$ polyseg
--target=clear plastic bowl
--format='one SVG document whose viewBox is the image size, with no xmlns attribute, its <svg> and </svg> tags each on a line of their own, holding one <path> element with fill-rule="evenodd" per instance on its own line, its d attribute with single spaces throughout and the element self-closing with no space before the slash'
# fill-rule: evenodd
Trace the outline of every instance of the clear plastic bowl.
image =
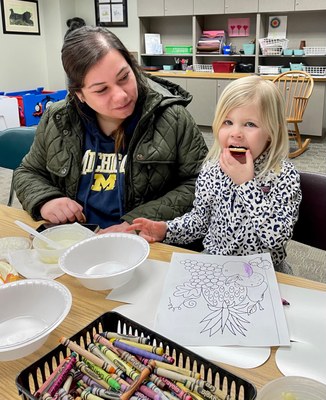
<svg viewBox="0 0 326 400">
<path fill-rule="evenodd" d="M 312 379 L 304 377 L 298 376 L 286 376 L 272 381 L 267 384 L 259 391 L 256 400 L 326 400 L 326 385 L 322 383 Z"/>
<path fill-rule="evenodd" d="M 67 249 L 77 243 L 93 236 L 95 234 L 90 230 L 84 227 L 79 224 L 75 223 L 76 224 L 69 224 L 59 225 L 45 230 L 41 233 L 54 241 L 62 244 L 63 248 L 58 250 L 52 248 L 45 242 L 34 236 L 33 243 L 33 247 L 37 252 L 40 260 L 45 263 L 52 264 L 57 263 L 60 256 L 62 256 Z"/>
</svg>

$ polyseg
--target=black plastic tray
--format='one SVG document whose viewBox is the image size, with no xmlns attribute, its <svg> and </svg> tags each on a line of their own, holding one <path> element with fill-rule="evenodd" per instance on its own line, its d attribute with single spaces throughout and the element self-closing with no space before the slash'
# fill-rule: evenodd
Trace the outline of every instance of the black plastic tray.
<svg viewBox="0 0 326 400">
<path fill-rule="evenodd" d="M 106 331 L 111 331 L 142 336 L 150 338 L 150 343 L 157 346 L 162 346 L 165 352 L 174 358 L 176 365 L 190 369 L 196 372 L 200 372 L 203 378 L 226 392 L 232 395 L 232 399 L 241 400 L 252 400 L 256 398 L 257 392 L 255 386 L 251 383 L 216 365 L 212 363 L 172 341 L 116 312 L 107 312 L 102 315 L 70 338 L 81 346 L 86 346 L 93 341 L 94 334 Z M 22 371 L 16 378 L 16 384 L 20 397 L 25 400 L 36 400 L 32 393 L 35 393 L 53 371 L 59 364 L 63 358 L 67 357 L 71 352 L 68 348 L 60 344 L 60 345 Z"/>
</svg>

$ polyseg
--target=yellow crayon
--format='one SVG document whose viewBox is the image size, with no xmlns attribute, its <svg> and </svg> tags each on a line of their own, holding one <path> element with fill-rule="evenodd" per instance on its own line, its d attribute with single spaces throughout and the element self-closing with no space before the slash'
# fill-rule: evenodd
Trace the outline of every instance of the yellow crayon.
<svg viewBox="0 0 326 400">
<path fill-rule="evenodd" d="M 194 392 L 190 390 L 180 382 L 176 382 L 176 385 L 181 389 L 187 393 L 191 395 L 191 397 L 195 399 L 196 400 L 205 400 L 204 398 L 197 393 Z"/>
<path fill-rule="evenodd" d="M 170 370 L 181 374 L 184 375 L 195 378 L 196 379 L 200 379 L 201 377 L 200 373 L 194 372 L 188 369 L 176 366 L 172 364 L 165 363 L 160 361 L 155 361 L 156 363 L 157 368 L 161 368 Z"/>
</svg>

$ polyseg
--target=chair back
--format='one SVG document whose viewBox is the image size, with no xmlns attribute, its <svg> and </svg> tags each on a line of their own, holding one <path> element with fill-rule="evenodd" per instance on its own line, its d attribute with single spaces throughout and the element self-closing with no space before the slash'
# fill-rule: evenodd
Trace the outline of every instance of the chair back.
<svg viewBox="0 0 326 400">
<path fill-rule="evenodd" d="M 0 131 L 0 167 L 14 170 L 19 166 L 23 158 L 28 152 L 33 142 L 35 134 L 36 127 L 18 127 L 16 128 L 10 128 Z"/>
<path fill-rule="evenodd" d="M 314 85 L 314 81 L 311 75 L 303 71 L 288 71 L 277 76 L 273 81 L 278 87 L 281 91 L 285 99 L 286 112 L 287 122 L 302 122 L 304 112 L 308 103 L 308 101 L 312 93 Z"/>
<path fill-rule="evenodd" d="M 326 175 L 323 175 L 314 173 L 300 172 L 301 181 L 302 199 L 299 210 L 299 217 L 294 229 L 292 240 L 300 242 L 326 251 Z"/>
</svg>

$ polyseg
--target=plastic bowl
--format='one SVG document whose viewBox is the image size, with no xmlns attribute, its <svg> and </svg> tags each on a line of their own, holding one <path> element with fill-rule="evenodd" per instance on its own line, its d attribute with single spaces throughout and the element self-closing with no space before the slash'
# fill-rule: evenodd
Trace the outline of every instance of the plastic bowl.
<svg viewBox="0 0 326 400">
<path fill-rule="evenodd" d="M 55 241 L 62 244 L 63 248 L 58 250 L 52 248 L 45 242 L 41 240 L 34 236 L 33 242 L 33 246 L 36 250 L 39 258 L 42 262 L 51 264 L 57 263 L 60 256 L 63 255 L 66 250 L 73 245 L 90 237 L 94 236 L 94 233 L 90 230 L 84 227 L 79 224 L 75 223 L 76 224 L 69 224 L 61 225 L 49 228 L 43 231 L 42 234 Z"/>
<path fill-rule="evenodd" d="M 308 378 L 297 376 L 287 376 L 285 377 L 279 378 L 270 382 L 261 389 L 258 393 L 256 400 L 326 400 L 326 385 L 315 380 Z"/>
<path fill-rule="evenodd" d="M 72 297 L 70 291 L 63 285 L 55 281 L 38 279 L 27 279 L 10 283 L 0 286 L 0 304 L 2 305 L 0 311 L 0 361 L 6 361 L 13 360 L 24 357 L 32 353 L 41 347 L 45 342 L 50 334 L 65 318 L 70 310 L 72 302 Z"/>
<path fill-rule="evenodd" d="M 68 249 L 59 260 L 59 266 L 65 273 L 78 279 L 82 285 L 89 289 L 96 290 L 106 290 L 116 288 L 125 284 L 131 279 L 135 271 L 145 260 L 148 256 L 149 252 L 149 245 L 146 240 L 139 236 L 133 234 L 123 233 L 107 233 L 109 234 L 98 235 L 77 244 Z"/>
</svg>

